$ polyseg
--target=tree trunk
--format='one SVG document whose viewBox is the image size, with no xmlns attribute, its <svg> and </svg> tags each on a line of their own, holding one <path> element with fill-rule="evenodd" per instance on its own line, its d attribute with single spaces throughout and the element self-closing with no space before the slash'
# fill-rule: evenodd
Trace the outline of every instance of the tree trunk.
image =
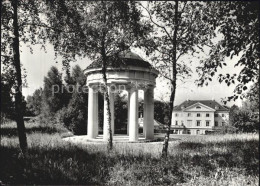
<svg viewBox="0 0 260 186">
<path fill-rule="evenodd" d="M 175 26 L 173 38 L 172 44 L 173 42 L 173 52 L 172 73 L 171 89 L 170 104 L 170 117 L 169 122 L 167 125 L 167 131 L 165 135 L 162 152 L 162 158 L 166 159 L 168 154 L 168 146 L 169 142 L 171 125 L 172 121 L 172 115 L 174 104 L 175 95 L 176 89 L 176 79 L 177 71 L 176 67 L 177 61 L 176 57 L 177 47 L 177 39 L 178 21 L 178 1 L 174 1 L 176 2 L 175 7 L 175 14 L 174 18 Z"/>
<path fill-rule="evenodd" d="M 107 82 L 106 69 L 106 58 L 105 61 L 103 57 L 103 59 L 102 72 L 104 84 L 105 84 L 105 89 L 106 89 L 104 93 L 105 97 L 104 95 L 105 98 L 104 98 L 107 103 L 107 110 L 105 110 L 103 111 L 108 113 L 108 129 L 104 129 L 104 130 L 108 130 L 109 137 L 108 140 L 108 146 L 107 146 L 109 151 L 112 150 L 113 146 L 112 130 L 111 125 L 111 119 L 110 102 L 108 88 Z"/>
<path fill-rule="evenodd" d="M 104 129 L 104 130 L 108 130 L 109 137 L 108 140 L 108 145 L 107 147 L 108 151 L 112 150 L 113 146 L 113 140 L 111 124 L 111 119 L 110 102 L 108 89 L 107 80 L 106 72 L 107 66 L 107 57 L 105 45 L 106 31 L 103 31 L 101 44 L 101 48 L 102 64 L 102 72 L 103 80 L 105 85 L 105 89 L 106 89 L 104 94 L 105 96 L 104 100 L 105 99 L 107 103 L 107 111 L 103 111 L 108 113 L 108 129 Z M 106 2 L 102 1 L 102 5 L 104 12 L 103 22 L 105 25 L 107 21 L 106 19 L 107 13 L 105 3 Z"/>
<path fill-rule="evenodd" d="M 23 117 L 22 98 L 22 85 L 21 70 L 19 42 L 19 31 L 18 22 L 17 7 L 18 1 L 16 0 L 12 1 L 13 11 L 13 24 L 14 34 L 13 45 L 14 59 L 13 64 L 16 70 L 16 77 L 17 85 L 15 89 L 16 93 L 15 94 L 15 106 L 16 116 L 15 116 L 17 124 L 18 132 L 20 147 L 22 151 L 22 152 L 26 152 L 27 148 L 27 140 L 25 131 L 25 127 Z"/>
<path fill-rule="evenodd" d="M 113 140 L 111 124 L 111 119 L 110 102 L 108 89 L 107 80 L 106 72 L 107 66 L 107 59 L 105 51 L 105 47 L 104 40 L 102 40 L 102 52 L 101 50 L 102 57 L 102 72 L 103 80 L 105 85 L 105 89 L 106 89 L 104 93 L 105 97 L 104 95 L 105 98 L 104 98 L 107 103 L 107 108 L 106 112 L 105 110 L 103 111 L 108 113 L 108 129 L 104 129 L 104 130 L 108 130 L 109 137 L 108 140 L 108 147 L 107 145 L 108 151 L 112 150 L 113 146 Z"/>
</svg>

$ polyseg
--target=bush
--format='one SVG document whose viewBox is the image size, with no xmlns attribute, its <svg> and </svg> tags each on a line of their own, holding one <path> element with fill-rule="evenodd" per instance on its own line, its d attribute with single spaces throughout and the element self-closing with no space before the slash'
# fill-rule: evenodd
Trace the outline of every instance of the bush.
<svg viewBox="0 0 260 186">
<path fill-rule="evenodd" d="M 222 126 L 219 130 L 211 131 L 206 131 L 205 134 L 233 134 L 238 132 L 238 129 L 237 128 L 233 126 L 228 125 L 226 126 Z"/>
<path fill-rule="evenodd" d="M 67 128 L 74 133 L 74 134 L 79 135 L 87 134 L 87 104 L 88 106 L 87 99 L 87 95 L 83 93 L 81 93 L 75 92 L 74 94 L 73 92 L 72 98 L 70 101 L 69 105 L 66 107 L 64 107 L 56 113 L 56 116 L 57 122 L 63 123 L 65 126 Z"/>
<path fill-rule="evenodd" d="M 259 130 L 259 121 L 258 119 L 254 117 L 253 113 L 248 111 L 242 111 L 244 110 L 240 111 L 235 114 L 234 121 L 233 125 L 239 130 L 237 131 L 244 132 L 255 132 Z"/>
</svg>

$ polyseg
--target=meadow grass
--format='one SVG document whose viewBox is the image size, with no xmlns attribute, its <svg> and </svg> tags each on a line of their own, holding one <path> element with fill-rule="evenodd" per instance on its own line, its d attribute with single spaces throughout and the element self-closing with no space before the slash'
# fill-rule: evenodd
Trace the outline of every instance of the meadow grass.
<svg viewBox="0 0 260 186">
<path fill-rule="evenodd" d="M 165 161 L 160 158 L 162 146 L 162 142 L 154 143 L 115 143 L 112 151 L 109 154 L 106 149 L 106 144 L 101 143 L 97 144 L 73 144 L 62 140 L 61 136 L 67 135 L 68 131 L 60 126 L 44 126 L 37 123 L 26 123 L 29 150 L 25 156 L 21 155 L 16 132 L 16 125 L 12 123 L 1 125 L 1 138 L 0 179 L 4 184 L 66 184 L 131 185 L 258 185 L 259 159 L 259 155 L 258 147 L 259 141 L 258 134 L 206 135 L 202 136 L 180 135 L 172 135 L 173 140 L 169 146 L 169 158 Z"/>
</svg>

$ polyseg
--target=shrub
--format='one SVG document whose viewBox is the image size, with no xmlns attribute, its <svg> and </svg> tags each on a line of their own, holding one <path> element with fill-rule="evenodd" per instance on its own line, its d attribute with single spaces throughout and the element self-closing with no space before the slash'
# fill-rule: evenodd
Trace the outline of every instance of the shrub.
<svg viewBox="0 0 260 186">
<path fill-rule="evenodd" d="M 74 133 L 74 134 L 79 135 L 87 134 L 87 95 L 83 93 L 75 92 L 74 94 L 73 92 L 72 98 L 68 106 L 63 108 L 59 111 L 56 114 L 57 121 L 64 124 L 68 129 Z"/>
</svg>

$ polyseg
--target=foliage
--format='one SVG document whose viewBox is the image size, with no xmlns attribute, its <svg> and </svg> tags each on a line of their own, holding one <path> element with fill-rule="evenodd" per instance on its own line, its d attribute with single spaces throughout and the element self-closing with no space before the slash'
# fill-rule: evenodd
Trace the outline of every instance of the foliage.
<svg viewBox="0 0 260 186">
<path fill-rule="evenodd" d="M 43 92 L 42 88 L 40 88 L 35 90 L 32 96 L 28 96 L 27 99 L 27 110 L 33 114 L 35 116 L 39 115 L 41 113 L 42 105 L 42 96 Z"/>
<path fill-rule="evenodd" d="M 238 106 L 237 105 L 233 105 L 230 109 L 229 116 L 229 124 L 233 126 L 234 126 L 235 120 L 236 120 L 236 116 L 240 110 Z"/>
<path fill-rule="evenodd" d="M 258 118 L 252 113 L 248 111 L 244 111 L 242 110 L 235 114 L 234 121 L 233 125 L 239 130 L 237 131 L 246 132 L 254 132 L 259 131 L 259 116 Z"/>
<path fill-rule="evenodd" d="M 61 109 L 64 105 L 64 93 L 63 95 L 64 90 L 64 86 L 62 80 L 62 75 L 56 67 L 52 66 L 48 72 L 47 77 L 44 77 L 43 99 L 43 114 L 47 116 L 54 116 L 55 112 L 56 112 Z"/>
<path fill-rule="evenodd" d="M 12 83 L 11 79 L 12 80 L 9 75 L 9 73 L 2 73 L 1 76 L 1 118 L 4 117 L 10 118 L 14 118 L 15 106 L 14 104 L 13 95 L 12 86 L 13 88 L 14 80 Z"/>
<path fill-rule="evenodd" d="M 127 121 L 128 115 L 127 117 L 128 110 L 127 106 L 126 95 L 121 96 L 120 93 L 116 93 L 115 95 L 114 104 L 115 123 L 115 127 L 116 131 L 118 129 L 127 128 L 126 123 L 127 125 Z"/>
<path fill-rule="evenodd" d="M 68 106 L 60 111 L 62 115 L 60 121 L 65 124 L 64 125 L 76 135 L 80 135 L 85 134 L 86 136 L 87 132 L 87 96 L 83 94 L 78 93 L 74 93 L 70 102 Z"/>
<path fill-rule="evenodd" d="M 64 124 L 67 128 L 77 135 L 82 134 L 86 134 L 87 132 L 87 117 L 88 99 L 88 95 L 84 88 L 86 79 L 82 69 L 77 65 L 76 66 L 72 68 L 72 75 L 67 75 L 65 79 L 66 83 L 67 83 L 66 87 L 67 93 L 71 94 L 71 98 L 66 97 L 68 104 L 67 106 L 66 106 L 57 113 L 60 122 Z M 72 88 L 72 90 L 68 89 Z"/>
<path fill-rule="evenodd" d="M 250 110 L 252 112 L 259 112 L 259 83 L 257 82 L 253 84 L 247 93 L 245 101 L 244 101 L 242 106 L 244 110 Z"/>
<path fill-rule="evenodd" d="M 254 132 L 259 131 L 259 112 L 254 112 L 256 111 L 255 109 L 257 108 L 252 107 L 252 105 L 248 100 L 244 102 L 243 103 L 242 108 L 238 108 L 237 106 L 233 105 L 230 110 L 230 124 L 234 127 L 236 127 L 238 132 Z"/>
<path fill-rule="evenodd" d="M 153 26 L 153 31 L 150 38 L 142 38 L 138 45 L 143 47 L 151 57 L 151 59 L 154 63 L 155 67 L 160 71 L 160 75 L 169 80 L 172 85 L 173 78 L 172 74 L 174 70 L 173 65 L 174 60 L 176 60 L 176 72 L 179 81 L 188 76 L 191 71 L 188 60 L 181 58 L 185 55 L 193 55 L 198 53 L 197 49 L 207 45 L 212 45 L 211 39 L 215 36 L 213 26 L 208 23 L 212 20 L 209 18 L 205 19 L 206 16 L 211 13 L 208 8 L 206 3 L 202 2 L 178 2 L 178 7 L 176 10 L 176 1 L 166 1 L 164 2 L 154 2 L 148 3 L 147 7 L 141 5 L 146 13 L 148 14 L 148 18 Z M 176 23 L 175 16 L 177 13 L 177 26 Z M 173 52 L 176 46 L 176 54 Z"/>
<path fill-rule="evenodd" d="M 242 70 L 237 74 L 219 74 L 218 78 L 220 83 L 224 82 L 228 85 L 238 82 L 234 90 L 234 94 L 226 99 L 228 101 L 246 97 L 246 93 L 251 83 L 259 83 L 259 57 L 260 53 L 259 46 L 259 1 L 237 2 L 209 2 L 214 6 L 208 6 L 213 8 L 212 11 L 216 13 L 209 17 L 215 16 L 218 19 L 213 19 L 213 23 L 217 29 L 217 34 L 223 36 L 214 47 L 211 48 L 208 59 L 206 61 L 202 61 L 202 66 L 198 70 L 200 77 L 198 83 L 200 85 L 207 84 L 220 68 L 224 68 L 227 64 L 224 61 L 225 57 L 232 58 L 241 54 L 241 57 L 235 62 L 234 66 L 242 66 Z"/>
<path fill-rule="evenodd" d="M 83 2 L 49 1 L 49 7 L 46 12 L 49 24 L 53 27 L 59 25 L 60 30 L 50 30 L 51 41 L 54 45 L 55 51 L 64 57 L 64 64 L 67 64 L 77 56 L 87 56 L 93 60 L 101 60 L 102 53 L 101 49 L 105 51 L 105 56 L 111 56 L 129 48 L 132 44 L 137 36 L 143 35 L 147 28 L 141 22 L 139 16 L 140 12 L 136 8 L 134 2 L 126 2 L 122 1 L 112 2 Z M 61 34 L 63 27 L 67 31 Z M 52 14 L 54 10 L 56 14 Z"/>
<path fill-rule="evenodd" d="M 66 84 L 66 88 L 64 93 L 66 98 L 65 101 L 66 102 L 65 105 L 69 105 L 68 104 L 72 97 L 73 92 L 77 91 L 77 87 L 81 87 L 85 86 L 86 80 L 86 78 L 83 71 L 80 67 L 79 65 L 75 65 L 72 69 L 72 72 L 70 73 L 69 69 L 67 69 L 65 78 L 64 79 L 64 80 Z"/>
<path fill-rule="evenodd" d="M 165 124 L 169 122 L 166 122 L 166 119 L 170 117 L 169 106 L 169 104 L 158 100 L 155 100 L 154 103 L 154 119 L 160 122 L 161 123 Z"/>
<path fill-rule="evenodd" d="M 42 44 L 43 49 L 47 38 L 40 35 L 39 33 L 43 32 L 44 28 L 42 27 L 37 27 L 37 25 L 41 25 L 42 21 L 40 18 L 41 9 L 44 3 L 39 1 L 17 1 L 18 12 L 17 18 L 18 17 L 19 37 L 19 41 L 28 45 L 33 53 L 31 46 L 29 45 Z M 14 29 L 10 21 L 14 19 L 13 14 L 14 8 L 12 2 L 17 2 L 15 1 L 1 1 L 1 30 L 2 28 L 1 37 L 1 63 L 7 66 L 12 64 L 14 57 L 14 50 L 12 50 Z M 16 71 L 12 71 L 13 78 L 15 78 Z"/>
<path fill-rule="evenodd" d="M 31 184 L 50 185 L 57 184 L 62 185 L 66 184 L 115 185 L 193 185 L 208 185 L 209 182 L 218 185 L 257 185 L 259 180 L 258 176 L 259 166 L 259 140 L 258 135 L 250 134 L 246 134 L 202 136 L 186 136 L 178 135 L 178 141 L 172 136 L 175 141 L 169 148 L 169 158 L 166 162 L 161 160 L 160 155 L 161 143 L 118 143 L 114 145 L 114 149 L 111 153 L 107 153 L 105 144 L 74 145 L 64 141 L 60 138 L 60 134 L 67 131 L 57 126 L 52 128 L 42 127 L 36 123 L 26 123 L 28 136 L 28 141 L 29 147 L 27 156 L 22 156 L 18 148 L 16 133 L 9 137 L 7 131 L 15 127 L 14 125 L 10 124 L 5 125 L 2 129 L 4 135 L 2 137 L 3 142 L 0 148 L 2 157 L 0 160 L 0 170 L 1 180 L 3 184 Z"/>
</svg>

